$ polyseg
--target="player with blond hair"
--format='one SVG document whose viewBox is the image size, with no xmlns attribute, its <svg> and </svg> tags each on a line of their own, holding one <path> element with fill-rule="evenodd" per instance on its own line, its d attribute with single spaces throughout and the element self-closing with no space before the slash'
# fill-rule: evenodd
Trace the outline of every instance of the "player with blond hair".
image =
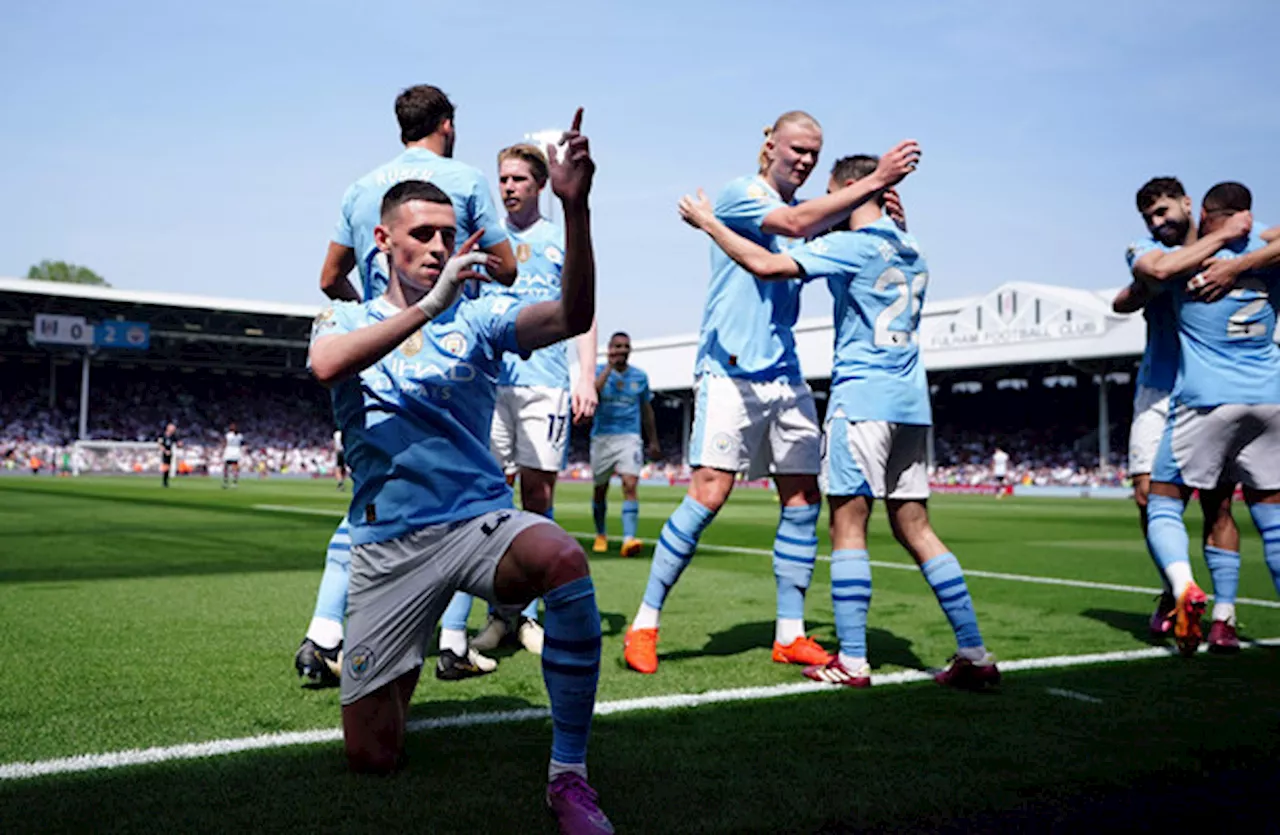
<svg viewBox="0 0 1280 835">
<path fill-rule="evenodd" d="M 686 497 L 665 524 L 658 540 L 644 597 L 625 640 L 624 656 L 630 669 L 653 674 L 658 668 L 657 644 L 660 615 L 668 595 L 694 554 L 698 540 L 730 495 L 738 472 L 774 478 L 781 507 L 773 553 L 777 600 L 772 660 L 783 663 L 826 664 L 830 655 L 805 633 L 804 602 L 817 554 L 816 526 L 821 502 L 817 478 L 820 462 L 820 433 L 815 403 L 799 367 L 793 331 L 799 309 L 800 281 L 762 282 L 713 245 L 711 249 L 712 276 L 701 327 L 695 370 L 695 419 L 690 447 L 692 480 Z M 873 174 L 818 198 L 801 202 L 795 196 L 816 166 L 823 142 L 822 126 L 808 113 L 790 110 L 766 129 L 757 173 L 730 181 L 715 201 L 715 215 L 731 229 L 774 253 L 847 219 L 854 207 L 901 180 L 914 168 L 919 157 L 919 145 L 908 139 L 887 152 Z"/>
<path fill-rule="evenodd" d="M 527 358 L 508 356 L 502 364 L 490 434 L 491 451 L 511 483 L 518 477 L 522 509 L 554 520 L 554 493 L 557 478 L 567 459 L 571 418 L 575 423 L 593 416 L 598 400 L 591 369 L 595 368 L 597 330 L 594 320 L 589 330 L 573 339 L 581 372 L 576 386 L 571 388 L 567 340 L 539 350 Z M 517 278 L 510 288 L 488 284 L 480 292 L 513 297 L 527 304 L 560 300 L 565 233 L 539 213 L 539 198 L 548 181 L 547 156 L 535 145 L 520 143 L 503 149 L 498 153 L 499 193 L 507 213 L 500 223 L 516 256 Z M 437 678 L 451 680 L 487 673 L 496 665 L 470 651 L 489 652 L 504 642 L 514 642 L 536 654 L 542 653 L 542 629 L 537 621 L 538 601 L 531 601 L 519 615 L 491 610 L 487 624 L 469 645 L 465 625 L 473 603 L 471 596 L 460 591 L 442 617 Z"/>
</svg>

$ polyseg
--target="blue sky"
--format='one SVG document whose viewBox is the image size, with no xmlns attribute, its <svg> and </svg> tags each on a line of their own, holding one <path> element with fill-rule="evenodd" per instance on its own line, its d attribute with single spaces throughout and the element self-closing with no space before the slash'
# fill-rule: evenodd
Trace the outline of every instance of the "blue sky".
<svg viewBox="0 0 1280 835">
<path fill-rule="evenodd" d="M 44 257 L 89 265 L 118 287 L 319 303 L 318 270 L 346 185 L 399 150 L 391 101 L 403 86 L 426 82 L 443 87 L 459 107 L 457 157 L 480 167 L 494 181 L 494 152 L 529 131 L 564 124 L 580 103 L 599 167 L 593 201 L 602 330 L 626 329 L 639 338 L 690 332 L 698 326 L 708 275 L 707 244 L 675 216 L 678 196 L 752 172 L 763 126 L 788 108 L 810 110 L 825 126 L 823 169 L 844 153 L 882 152 L 903 136 L 918 138 L 925 149 L 921 169 L 901 188 L 912 226 L 929 256 L 932 299 L 974 294 L 1014 279 L 1101 289 L 1124 282 L 1124 246 L 1143 231 L 1132 202 L 1135 189 L 1151 175 L 1176 174 L 1196 197 L 1218 180 L 1237 179 L 1251 185 L 1258 220 L 1280 224 L 1280 112 L 1274 42 L 1280 8 L 1271 2 L 950 2 L 876 5 L 833 2 L 467 3 L 72 3 L 49 0 L 40 4 L 5 3 L 0 18 L 0 275 L 19 276 Z M 807 290 L 803 316 L 829 315 L 825 288 Z M 826 178 L 816 174 L 801 195 L 819 194 Z"/>
</svg>

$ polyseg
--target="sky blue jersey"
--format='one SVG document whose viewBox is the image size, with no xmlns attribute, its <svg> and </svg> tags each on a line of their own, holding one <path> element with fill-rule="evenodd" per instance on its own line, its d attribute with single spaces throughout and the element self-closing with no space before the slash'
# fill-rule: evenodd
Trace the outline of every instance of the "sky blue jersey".
<svg viewBox="0 0 1280 835">
<path fill-rule="evenodd" d="M 1168 392 L 1172 390 L 1177 375 L 1180 354 L 1177 323 L 1174 308 L 1173 292 L 1165 285 L 1158 289 L 1158 294 L 1144 307 L 1143 312 L 1147 325 L 1145 350 L 1138 373 L 1137 386 Z M 1154 250 L 1169 252 L 1178 248 L 1165 245 L 1151 236 L 1131 244 L 1126 251 L 1126 260 L 1131 273 L 1135 263 L 1146 254 Z"/>
<path fill-rule="evenodd" d="M 620 373 L 612 369 L 599 396 L 599 400 L 590 435 L 634 434 L 639 435 L 642 429 L 641 406 L 653 400 L 646 372 L 629 364 L 625 371 Z M 596 369 L 597 378 L 605 366 L 601 363 Z"/>
<path fill-rule="evenodd" d="M 762 281 L 738 265 L 713 243 L 711 247 L 712 274 L 700 331 L 695 373 L 743 378 L 758 381 L 781 379 L 799 382 L 803 379 L 795 348 L 793 329 L 798 316 L 801 281 Z M 767 214 L 786 205 L 776 191 L 759 176 L 748 176 L 731 181 L 716 198 L 715 214 L 728 228 L 773 252 L 780 252 L 796 242 L 792 239 L 764 233 L 760 227 Z"/>
<path fill-rule="evenodd" d="M 433 183 L 450 197 L 455 211 L 458 245 L 482 226 L 486 230 L 478 245 L 482 249 L 500 243 L 505 238 L 486 179 L 478 170 L 463 163 L 420 148 L 406 148 L 400 155 L 361 178 L 348 188 L 343 198 L 340 218 L 333 234 L 333 242 L 354 249 L 364 300 L 370 300 L 381 295 L 386 290 L 388 269 L 374 242 L 374 228 L 380 222 L 381 202 L 387 191 L 396 184 L 408 180 L 421 180 Z"/>
<path fill-rule="evenodd" d="M 928 426 L 932 421 L 927 379 L 919 351 L 918 325 L 928 282 L 927 264 L 915 238 L 899 229 L 887 216 L 875 222 L 855 231 L 834 232 L 787 251 L 809 278 L 826 278 L 834 301 L 835 347 L 828 416 L 842 416 L 852 421 L 877 420 Z"/>
<path fill-rule="evenodd" d="M 1181 361 L 1172 397 L 1176 403 L 1192 408 L 1204 408 L 1227 404 L 1280 404 L 1280 348 L 1275 343 L 1277 293 L 1280 289 L 1280 270 L 1247 273 L 1238 278 L 1234 289 L 1222 299 L 1208 304 L 1196 301 L 1182 285 L 1173 291 L 1181 349 Z M 1258 234 L 1264 228 L 1256 225 L 1250 235 L 1215 253 L 1215 258 L 1233 258 L 1266 245 Z"/>
<path fill-rule="evenodd" d="M 503 352 L 519 352 L 516 336 L 517 299 L 505 296 L 489 296 L 476 300 L 462 300 L 408 338 L 396 349 L 358 375 L 334 386 L 331 393 L 337 424 L 342 433 L 346 462 L 353 475 L 354 490 L 348 517 L 353 544 L 383 541 L 432 525 L 468 519 L 496 509 L 513 507 L 512 493 L 489 447 L 489 434 Z M 366 303 L 337 302 L 317 316 L 311 340 L 356 330 L 393 316 L 399 311 L 382 297 Z"/>
<path fill-rule="evenodd" d="M 510 288 L 491 282 L 482 284 L 482 294 L 514 296 L 523 303 L 558 301 L 561 296 L 561 279 L 564 256 L 564 235 L 561 229 L 545 219 L 540 219 L 527 229 L 517 231 L 510 227 L 506 217 L 500 223 L 511 244 L 517 264 L 517 278 Z M 505 359 L 498 384 L 506 386 L 540 386 L 563 389 L 569 389 L 568 339 L 535 351 L 527 360 L 510 356 Z"/>
</svg>

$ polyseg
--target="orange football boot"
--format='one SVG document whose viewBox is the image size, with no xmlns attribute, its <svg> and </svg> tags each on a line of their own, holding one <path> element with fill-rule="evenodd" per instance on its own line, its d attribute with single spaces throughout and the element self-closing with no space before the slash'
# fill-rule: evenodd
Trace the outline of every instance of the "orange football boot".
<svg viewBox="0 0 1280 835">
<path fill-rule="evenodd" d="M 658 634 L 658 628 L 647 628 L 645 629 L 630 629 L 625 636 L 624 645 L 624 657 L 628 666 L 635 671 L 645 674 L 654 674 L 658 667 L 658 659 L 656 649 Z"/>
<path fill-rule="evenodd" d="M 828 653 L 814 640 L 806 636 L 801 636 L 790 644 L 783 645 L 775 641 L 773 645 L 772 660 L 779 663 L 801 664 L 808 666 L 829 664 L 833 657 Z"/>
</svg>

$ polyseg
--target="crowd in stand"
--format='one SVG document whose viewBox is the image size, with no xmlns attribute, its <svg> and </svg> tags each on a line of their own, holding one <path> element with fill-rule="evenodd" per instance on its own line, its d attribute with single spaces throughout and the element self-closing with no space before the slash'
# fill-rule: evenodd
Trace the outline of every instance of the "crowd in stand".
<svg viewBox="0 0 1280 835">
<path fill-rule="evenodd" d="M 177 425 L 179 441 L 176 462 L 182 473 L 220 474 L 224 433 L 233 420 L 244 437 L 243 474 L 321 476 L 330 474 L 334 463 L 332 418 L 327 393 L 308 379 L 194 372 L 105 369 L 94 378 L 87 431 L 90 439 L 155 443 L 169 421 Z M 1033 428 L 999 432 L 980 431 L 943 424 L 935 430 L 935 466 L 930 479 L 937 485 L 976 487 L 995 483 L 992 455 L 999 446 L 1010 456 L 1005 484 L 1091 486 L 1119 486 L 1126 482 L 1123 455 L 1113 454 L 1105 466 L 1098 466 L 1095 437 L 1075 438 L 1061 428 Z M 78 390 L 49 404 L 48 380 L 28 365 L 26 373 L 5 374 L 0 387 L 0 468 L 28 471 L 37 460 L 42 473 L 71 468 L 110 472 L 159 472 L 159 447 L 84 451 L 77 462 L 72 456 L 79 415 Z M 682 465 L 679 410 L 657 410 L 663 460 L 646 465 L 644 477 L 674 481 L 688 479 L 689 467 Z M 574 426 L 565 476 L 588 479 L 589 426 Z M 1124 438 L 1116 437 L 1112 449 L 1124 451 Z"/>
<path fill-rule="evenodd" d="M 87 449 L 73 461 L 73 444 L 78 434 L 79 406 L 78 391 L 50 402 L 46 380 L 15 374 L 5 379 L 0 400 L 0 465 L 11 470 L 89 469 L 106 472 L 159 472 L 160 453 L 157 441 L 167 423 L 173 422 L 179 431 L 175 462 L 183 473 L 220 473 L 224 435 L 233 420 L 244 437 L 243 473 L 325 475 L 333 465 L 332 419 L 327 394 L 308 379 L 191 372 L 105 369 L 92 380 L 86 439 L 150 443 L 154 448 Z"/>
</svg>

